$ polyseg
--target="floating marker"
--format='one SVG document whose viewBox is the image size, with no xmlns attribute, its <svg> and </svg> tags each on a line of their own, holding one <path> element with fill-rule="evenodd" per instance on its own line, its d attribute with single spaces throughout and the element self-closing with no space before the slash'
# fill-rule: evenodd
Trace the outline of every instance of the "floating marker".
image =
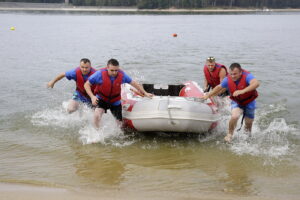
<svg viewBox="0 0 300 200">
<path fill-rule="evenodd" d="M 177 34 L 175 33 L 172 34 L 173 37 L 177 37 Z"/>
<path fill-rule="evenodd" d="M 11 27 L 10 30 L 15 30 L 15 27 Z"/>
</svg>

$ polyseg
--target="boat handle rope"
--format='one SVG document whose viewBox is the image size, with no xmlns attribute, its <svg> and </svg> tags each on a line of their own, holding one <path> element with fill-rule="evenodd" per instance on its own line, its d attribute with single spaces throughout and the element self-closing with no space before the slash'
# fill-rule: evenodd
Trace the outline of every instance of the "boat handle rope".
<svg viewBox="0 0 300 200">
<path fill-rule="evenodd" d="M 240 127 L 241 128 L 237 129 L 238 133 L 240 131 L 243 125 L 243 123 L 245 116 L 245 111 L 246 111 L 244 107 L 243 110 L 243 114 Z"/>
<path fill-rule="evenodd" d="M 173 121 L 171 114 L 171 112 L 169 106 L 170 101 L 169 97 L 170 97 L 168 94 L 168 100 L 167 98 L 168 101 L 167 102 L 168 106 L 167 104 L 168 109 L 169 119 L 172 125 L 173 125 L 177 124 Z"/>
</svg>

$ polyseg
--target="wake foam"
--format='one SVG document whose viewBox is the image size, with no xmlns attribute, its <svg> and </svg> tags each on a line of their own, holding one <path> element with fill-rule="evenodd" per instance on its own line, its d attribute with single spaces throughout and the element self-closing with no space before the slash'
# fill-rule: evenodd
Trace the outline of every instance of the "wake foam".
<svg viewBox="0 0 300 200">
<path fill-rule="evenodd" d="M 223 112 L 220 120 L 217 127 L 212 134 L 208 134 L 204 137 L 199 137 L 198 141 L 202 143 L 216 141 L 216 146 L 219 147 L 224 148 L 238 155 L 250 155 L 270 159 L 280 159 L 292 154 L 296 148 L 295 141 L 300 139 L 299 131 L 295 125 L 288 125 L 285 119 L 281 117 L 273 117 L 279 114 L 286 112 L 285 106 L 281 104 L 277 104 L 263 107 L 257 110 L 256 118 L 254 122 L 251 135 L 243 131 L 243 129 L 239 132 L 235 131 L 233 139 L 231 144 L 224 146 L 223 138 L 226 134 L 230 117 L 228 109 Z M 130 146 L 141 139 L 138 137 L 132 137 L 132 135 L 125 135 L 124 133 L 117 124 L 110 111 L 102 117 L 100 130 L 96 130 L 92 125 L 93 117 L 93 110 L 83 106 L 77 111 L 71 114 L 67 114 L 66 110 L 68 102 L 63 102 L 61 106 L 51 109 L 47 108 L 34 114 L 31 119 L 32 124 L 36 126 L 47 126 L 57 128 L 64 128 L 71 129 L 74 134 L 74 128 L 79 136 L 77 140 L 84 145 L 89 144 L 99 143 L 103 145 L 110 145 L 118 147 Z M 238 123 L 238 128 L 240 125 L 240 120 Z"/>
<path fill-rule="evenodd" d="M 258 156 L 278 158 L 282 156 L 287 155 L 291 153 L 291 147 L 290 143 L 288 139 L 288 134 L 294 129 L 287 125 L 283 118 L 279 118 L 273 120 L 267 129 L 263 130 L 259 130 L 258 128 L 254 128 L 257 130 L 253 130 L 251 135 L 248 133 L 243 131 L 234 133 L 233 143 L 230 149 L 238 155 L 247 154 Z"/>
<path fill-rule="evenodd" d="M 215 145 L 222 150 L 228 150 L 238 155 L 249 155 L 261 158 L 266 162 L 263 164 L 273 164 L 274 159 L 277 160 L 285 160 L 294 153 L 297 148 L 295 142 L 300 140 L 300 134 L 298 129 L 295 124 L 288 124 L 284 118 L 279 116 L 285 116 L 287 109 L 283 102 L 266 106 L 262 106 L 262 108 L 257 109 L 256 114 L 255 121 L 254 121 L 251 134 L 244 131 L 244 124 L 240 131 L 237 131 L 241 124 L 241 116 L 237 124 L 237 127 L 234 133 L 232 142 L 229 144 L 224 143 L 224 138 L 228 130 L 228 125 L 230 118 L 230 104 L 227 102 L 221 102 L 223 105 L 219 111 L 221 115 L 218 125 L 211 134 L 208 134 L 204 137 L 199 137 L 199 142 L 203 143 L 208 142 L 215 142 Z"/>
<path fill-rule="evenodd" d="M 54 126 L 63 128 L 67 128 L 75 126 L 78 126 L 78 124 L 84 124 L 88 122 L 92 116 L 92 111 L 88 108 L 85 106 L 81 105 L 79 110 L 71 114 L 67 113 L 66 109 L 67 111 L 68 102 L 63 102 L 61 106 L 53 109 L 48 108 L 44 110 L 38 112 L 33 115 L 31 119 L 32 124 L 36 126 Z"/>
<path fill-rule="evenodd" d="M 134 143 L 134 140 L 129 140 L 129 136 L 128 138 L 117 124 L 111 115 L 112 114 L 108 112 L 108 114 L 107 114 L 102 117 L 101 126 L 99 130 L 97 130 L 90 124 L 84 127 L 79 130 L 79 135 L 80 135 L 79 139 L 83 145 L 89 144 L 100 143 L 104 145 L 110 145 L 118 147 L 121 147 L 130 145 Z"/>
<path fill-rule="evenodd" d="M 284 118 L 274 118 L 275 115 L 286 111 L 286 107 L 281 104 L 277 104 L 263 107 L 262 109 L 258 110 L 257 115 L 252 128 L 252 133 L 250 134 L 242 130 L 239 132 L 235 131 L 232 143 L 229 147 L 231 151 L 239 155 L 249 154 L 249 155 L 272 159 L 273 158 L 279 159 L 284 158 L 289 155 L 292 155 L 295 148 L 294 144 L 288 139 L 292 135 L 299 135 L 299 131 L 295 125 L 288 125 Z"/>
<path fill-rule="evenodd" d="M 87 144 L 100 143 L 106 145 L 112 145 L 117 147 L 121 147 L 130 145 L 135 142 L 127 136 L 125 136 L 123 132 L 117 124 L 109 110 L 107 114 L 103 114 L 101 122 L 101 128 L 97 131 L 93 126 L 93 110 L 84 105 L 80 105 L 80 109 L 75 112 L 70 114 L 65 110 L 67 110 L 68 102 L 63 102 L 61 106 L 52 109 L 48 108 L 44 110 L 38 112 L 34 114 L 31 118 L 31 123 L 35 126 L 39 126 L 59 128 L 64 128 L 74 130 L 74 128 L 78 130 L 79 137 L 78 141 L 85 145 Z"/>
</svg>

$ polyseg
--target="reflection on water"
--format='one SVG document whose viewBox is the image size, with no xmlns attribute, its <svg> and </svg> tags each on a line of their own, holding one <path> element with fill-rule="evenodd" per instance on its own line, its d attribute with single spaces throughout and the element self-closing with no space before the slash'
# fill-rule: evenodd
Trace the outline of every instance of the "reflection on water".
<svg viewBox="0 0 300 200">
<path fill-rule="evenodd" d="M 76 174 L 84 179 L 84 185 L 88 186 L 99 187 L 111 186 L 112 187 L 122 187 L 126 186 L 127 189 L 139 188 L 141 190 L 152 190 L 158 186 L 161 191 L 169 191 L 171 187 L 186 191 L 194 192 L 199 190 L 218 191 L 222 191 L 226 193 L 242 195 L 253 195 L 255 190 L 251 180 L 248 176 L 249 170 L 246 163 L 241 160 L 228 151 L 217 150 L 212 147 L 213 143 L 203 144 L 200 147 L 196 136 L 188 137 L 163 136 L 159 134 L 136 136 L 143 139 L 135 138 L 138 140 L 135 144 L 121 148 L 110 146 L 104 146 L 100 144 L 87 145 L 74 149 L 76 157 Z"/>
<path fill-rule="evenodd" d="M 88 145 L 84 147 L 75 150 L 76 161 L 74 165 L 76 169 L 76 174 L 81 177 L 85 179 L 85 185 L 88 186 L 92 185 L 93 187 L 101 185 L 109 185 L 114 186 L 119 185 L 122 181 L 122 175 L 125 171 L 124 164 L 110 156 L 111 152 L 108 151 L 115 151 L 108 147 L 107 149 L 99 148 L 98 145 Z"/>
<path fill-rule="evenodd" d="M 220 180 L 224 185 L 224 192 L 242 195 L 246 195 L 253 194 L 255 193 L 255 189 L 253 185 L 252 181 L 248 174 L 249 172 L 247 166 L 247 164 L 237 158 L 233 158 L 232 160 L 228 160 L 225 164 L 225 170 L 226 174 L 225 177 Z"/>
</svg>

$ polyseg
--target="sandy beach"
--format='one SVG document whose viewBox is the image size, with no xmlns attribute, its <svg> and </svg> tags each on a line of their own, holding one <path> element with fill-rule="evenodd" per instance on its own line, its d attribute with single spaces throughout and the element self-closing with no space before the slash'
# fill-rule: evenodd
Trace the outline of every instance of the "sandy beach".
<svg viewBox="0 0 300 200">
<path fill-rule="evenodd" d="M 139 9 L 136 7 L 104 7 L 82 6 L 74 6 L 70 4 L 69 5 L 65 4 L 51 3 L 53 4 L 47 3 L 44 4 L 40 3 L 27 3 L 5 2 L 0 2 L 0 11 L 40 11 L 73 12 L 114 12 L 119 13 L 117 12 L 132 13 L 244 13 L 267 12 L 299 12 L 300 9 L 250 9 L 252 8 L 246 9 L 241 8 L 225 9 L 221 8 L 215 9 L 176 9 L 172 8 L 168 9 Z"/>
</svg>

